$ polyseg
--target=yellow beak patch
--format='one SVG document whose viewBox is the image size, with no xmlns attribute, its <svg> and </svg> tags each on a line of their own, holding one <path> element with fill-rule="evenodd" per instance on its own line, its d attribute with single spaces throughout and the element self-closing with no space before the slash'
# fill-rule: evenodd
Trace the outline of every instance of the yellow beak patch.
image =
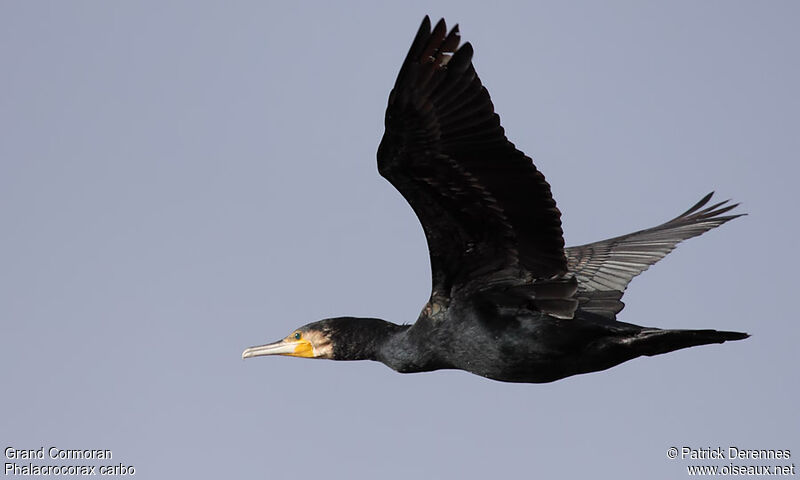
<svg viewBox="0 0 800 480">
<path fill-rule="evenodd" d="M 291 340 L 295 345 L 293 353 L 288 353 L 285 355 L 300 357 L 310 358 L 314 357 L 314 352 L 312 344 L 307 340 L 302 339 L 298 340 Z"/>
</svg>

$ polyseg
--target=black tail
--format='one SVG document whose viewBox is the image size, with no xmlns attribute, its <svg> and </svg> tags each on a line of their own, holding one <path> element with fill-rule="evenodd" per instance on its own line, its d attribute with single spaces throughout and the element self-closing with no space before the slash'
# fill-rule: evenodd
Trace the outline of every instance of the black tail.
<svg viewBox="0 0 800 480">
<path fill-rule="evenodd" d="M 748 333 L 726 331 L 706 330 L 666 330 L 645 328 L 630 341 L 630 346 L 641 355 L 653 356 L 685 348 L 716 343 L 723 343 L 727 341 L 740 340 L 750 337 Z"/>
</svg>

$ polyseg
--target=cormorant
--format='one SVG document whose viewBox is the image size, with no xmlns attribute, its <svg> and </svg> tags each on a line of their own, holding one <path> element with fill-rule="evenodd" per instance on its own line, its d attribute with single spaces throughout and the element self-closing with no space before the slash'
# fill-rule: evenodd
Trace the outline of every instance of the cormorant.
<svg viewBox="0 0 800 480">
<path fill-rule="evenodd" d="M 560 217 L 548 183 L 529 158 L 507 139 L 488 94 L 472 66 L 473 49 L 468 42 L 459 47 L 458 25 L 448 33 L 443 18 L 433 29 L 426 15 L 404 62 L 389 97 L 385 118 L 385 132 L 377 153 L 379 172 L 406 198 L 422 224 L 429 249 L 432 274 L 432 294 L 414 325 L 399 325 L 375 318 L 332 317 L 302 326 L 278 342 L 246 349 L 243 358 L 267 355 L 282 355 L 339 360 L 376 360 L 401 373 L 459 368 L 494 380 L 510 382 L 548 382 L 577 374 L 603 370 L 642 355 L 651 356 L 693 346 L 743 339 L 747 333 L 707 330 L 666 330 L 619 322 L 615 316 L 624 308 L 620 298 L 631 280 L 673 250 L 679 242 L 701 234 L 741 215 L 723 215 L 737 206 L 722 202 L 708 206 L 712 193 L 674 219 L 653 228 L 581 246 L 564 248 Z"/>
</svg>

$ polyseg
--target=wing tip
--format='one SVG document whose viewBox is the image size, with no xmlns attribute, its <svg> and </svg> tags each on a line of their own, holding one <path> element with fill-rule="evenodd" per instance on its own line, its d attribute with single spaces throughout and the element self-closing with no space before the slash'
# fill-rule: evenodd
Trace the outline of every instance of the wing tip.
<svg viewBox="0 0 800 480">
<path fill-rule="evenodd" d="M 429 15 L 425 15 L 418 30 L 416 37 L 412 43 L 412 48 L 405 62 L 421 63 L 425 61 L 425 52 L 448 53 L 454 53 L 459 50 L 460 36 L 460 25 L 456 23 L 448 32 L 446 22 L 444 18 L 440 18 L 431 29 L 432 22 Z"/>
<path fill-rule="evenodd" d="M 741 205 L 740 203 L 730 204 L 733 199 L 727 199 L 707 207 L 706 206 L 716 192 L 712 191 L 702 198 L 690 208 L 670 221 L 686 221 L 684 220 L 700 221 L 709 220 L 714 218 L 727 221 L 748 214 L 745 212 L 725 217 L 720 216 L 728 212 Z"/>
<path fill-rule="evenodd" d="M 430 16 L 426 14 L 423 19 L 420 26 L 419 30 L 420 32 L 425 31 L 430 31 L 430 27 L 431 23 Z"/>
</svg>

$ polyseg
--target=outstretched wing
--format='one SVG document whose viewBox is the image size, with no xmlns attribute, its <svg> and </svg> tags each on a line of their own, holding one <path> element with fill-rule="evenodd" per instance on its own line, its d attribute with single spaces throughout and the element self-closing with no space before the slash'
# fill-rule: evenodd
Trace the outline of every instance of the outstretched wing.
<svg viewBox="0 0 800 480">
<path fill-rule="evenodd" d="M 430 253 L 434 292 L 449 294 L 451 288 L 474 284 L 489 285 L 504 275 L 531 280 L 552 278 L 567 271 L 559 211 L 552 197 L 550 187 L 533 163 L 506 138 L 487 91 L 482 85 L 471 63 L 473 51 L 469 42 L 458 48 L 460 38 L 457 25 L 447 34 L 444 20 L 440 20 L 432 31 L 430 21 L 426 16 L 415 38 L 390 95 L 385 121 L 386 130 L 378 151 L 379 172 L 396 187 L 409 203 L 422 223 Z"/>
<path fill-rule="evenodd" d="M 631 280 L 671 252 L 682 241 L 702 234 L 707 231 L 741 215 L 722 216 L 739 204 L 728 205 L 726 201 L 706 207 L 714 192 L 707 195 L 683 214 L 661 225 L 626 235 L 580 246 L 565 248 L 570 273 L 575 275 L 578 281 L 578 301 L 581 309 L 602 315 L 613 319 L 624 306 L 620 299 Z"/>
</svg>

